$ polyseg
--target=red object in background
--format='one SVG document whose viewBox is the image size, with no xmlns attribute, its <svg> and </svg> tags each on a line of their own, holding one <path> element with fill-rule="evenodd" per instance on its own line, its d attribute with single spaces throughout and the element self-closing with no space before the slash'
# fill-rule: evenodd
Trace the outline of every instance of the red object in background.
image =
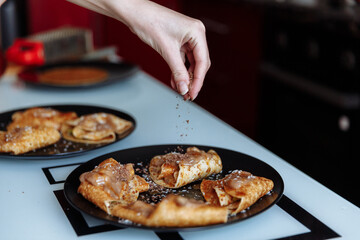
<svg viewBox="0 0 360 240">
<path fill-rule="evenodd" d="M 17 39 L 12 46 L 7 49 L 6 54 L 6 59 L 10 62 L 12 62 L 21 65 L 42 66 L 45 62 L 44 55 L 44 51 L 42 42 L 37 42 L 31 41 L 24 39 Z"/>
<path fill-rule="evenodd" d="M 31 34 L 45 31 L 65 25 L 69 25 L 82 27 L 86 28 L 91 26 L 91 11 L 66 1 L 50 0 L 28 0 L 28 15 L 30 19 L 29 24 L 29 31 Z"/>
<path fill-rule="evenodd" d="M 97 46 L 105 46 L 104 39 L 104 33 L 103 24 L 105 17 L 102 15 L 89 10 L 67 1 L 51 0 L 27 0 L 28 10 L 28 17 L 29 15 L 28 27 L 29 35 L 50 30 L 64 26 L 70 26 L 91 29 L 94 37 L 94 44 Z"/>
</svg>

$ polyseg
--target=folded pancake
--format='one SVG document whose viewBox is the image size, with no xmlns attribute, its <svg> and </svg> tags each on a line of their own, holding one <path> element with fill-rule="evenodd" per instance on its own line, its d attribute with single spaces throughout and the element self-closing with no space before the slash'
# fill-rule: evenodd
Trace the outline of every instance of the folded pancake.
<svg viewBox="0 0 360 240">
<path fill-rule="evenodd" d="M 158 184 L 170 188 L 178 188 L 197 180 L 207 177 L 215 173 L 219 173 L 222 169 L 222 163 L 220 157 L 214 150 L 209 150 L 206 154 L 206 152 L 195 147 L 189 147 L 185 154 L 178 153 L 174 152 L 163 155 L 159 155 L 152 158 L 149 168 L 150 175 L 153 181 Z"/>
<path fill-rule="evenodd" d="M 105 211 L 109 213 L 109 209 L 113 206 L 118 204 L 125 206 L 135 203 L 140 192 L 148 191 L 149 184 L 142 178 L 134 173 L 133 165 L 131 164 L 122 165 L 112 158 L 108 158 L 101 163 L 91 171 L 83 173 L 80 177 L 81 183 L 77 191 L 87 199 Z"/>
<path fill-rule="evenodd" d="M 126 219 L 143 225 L 155 227 L 192 227 L 223 223 L 227 222 L 227 207 L 222 207 L 210 205 L 198 200 L 190 199 L 176 195 L 171 194 L 162 199 L 160 203 L 153 205 L 138 201 L 132 205 L 126 207 L 118 205 L 111 209 L 111 215 Z"/>
<path fill-rule="evenodd" d="M 109 206 L 109 210 L 108 214 L 112 215 L 113 216 L 121 218 L 134 223 L 145 225 L 149 225 L 149 217 L 152 213 L 154 210 L 156 206 L 139 200 L 136 201 L 136 202 L 132 204 L 127 206 L 119 205 L 114 205 L 110 207 Z"/>
<path fill-rule="evenodd" d="M 133 127 L 132 122 L 121 118 L 109 113 L 95 113 L 82 116 L 76 119 L 68 121 L 63 125 L 61 131 L 64 138 L 71 141 L 78 142 L 93 144 L 104 143 L 108 143 L 112 142 L 116 140 L 116 136 L 120 137 Z"/>
<path fill-rule="evenodd" d="M 60 130 L 62 123 L 68 120 L 77 118 L 77 114 L 74 112 L 63 112 L 50 108 L 46 108 L 34 107 L 36 108 L 31 108 L 24 111 L 15 112 L 12 116 L 12 122 L 7 126 L 7 130 L 11 130 L 15 128 L 27 127 L 29 126 L 33 127 L 37 126 L 52 127 L 58 130 Z"/>
<path fill-rule="evenodd" d="M 227 216 L 228 212 L 226 207 L 222 207 L 210 205 L 198 200 L 190 199 L 183 197 L 175 195 L 169 195 L 161 201 L 150 216 L 147 225 L 159 227 L 161 226 L 172 227 L 182 227 L 203 226 L 207 225 L 223 223 L 227 222 Z"/>
<path fill-rule="evenodd" d="M 9 130 L 8 132 L 0 131 L 0 152 L 10 152 L 16 155 L 18 155 L 56 143 L 60 139 L 61 135 L 55 128 L 51 127 L 20 127 Z"/>
<path fill-rule="evenodd" d="M 252 205 L 259 199 L 266 194 L 272 189 L 274 185 L 272 180 L 262 177 L 255 176 L 248 172 L 239 170 L 236 170 L 226 176 L 222 179 L 218 180 L 203 180 L 200 186 L 201 191 L 206 201 L 214 205 L 219 206 L 227 206 L 231 214 L 236 214 Z"/>
</svg>

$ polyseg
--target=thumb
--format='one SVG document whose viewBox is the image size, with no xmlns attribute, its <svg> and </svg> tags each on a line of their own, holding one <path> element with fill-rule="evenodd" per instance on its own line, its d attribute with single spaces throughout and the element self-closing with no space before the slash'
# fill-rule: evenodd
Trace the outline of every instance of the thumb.
<svg viewBox="0 0 360 240">
<path fill-rule="evenodd" d="M 189 90 L 189 78 L 188 73 L 185 67 L 180 71 L 178 70 L 172 71 L 172 81 L 174 81 L 176 88 L 177 92 L 182 95 L 185 95 Z"/>
</svg>

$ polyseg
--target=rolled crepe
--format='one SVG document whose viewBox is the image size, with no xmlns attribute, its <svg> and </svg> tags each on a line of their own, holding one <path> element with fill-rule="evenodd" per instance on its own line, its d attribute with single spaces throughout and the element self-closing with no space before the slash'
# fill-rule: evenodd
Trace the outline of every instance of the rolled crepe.
<svg viewBox="0 0 360 240">
<path fill-rule="evenodd" d="M 201 191 L 206 201 L 214 205 L 219 206 L 227 206 L 231 214 L 236 214 L 252 205 L 259 199 L 266 194 L 272 189 L 274 185 L 272 180 L 262 177 L 255 176 L 248 172 L 239 170 L 236 170 L 219 180 L 203 180 L 200 186 Z"/>
<path fill-rule="evenodd" d="M 94 169 L 92 171 L 83 173 L 80 177 L 81 183 L 77 191 L 82 194 L 85 198 L 93 203 L 105 211 L 110 214 L 110 209 L 114 206 L 119 204 L 123 206 L 127 206 L 136 202 L 140 192 L 148 191 L 150 185 L 142 178 L 134 173 L 133 165 L 131 164 L 122 165 L 112 158 L 109 158 L 102 162 Z"/>
<path fill-rule="evenodd" d="M 155 205 L 149 204 L 139 200 L 138 199 L 135 203 L 127 206 L 119 205 L 114 205 L 110 210 L 109 214 L 113 216 L 139 224 L 146 225 L 144 226 L 149 225 L 149 217 L 154 210 L 155 209 Z"/>
<path fill-rule="evenodd" d="M 93 114 L 85 115 L 73 120 L 69 120 L 62 126 L 61 131 L 64 138 L 71 141 L 92 144 L 104 143 L 108 143 L 112 142 L 116 140 L 116 135 L 120 136 L 125 133 L 133 126 L 132 122 L 126 120 L 118 117 L 112 114 L 104 113 L 95 113 Z"/>
<path fill-rule="evenodd" d="M 227 222 L 227 208 L 225 207 L 213 206 L 200 201 L 170 194 L 159 202 L 156 206 L 139 201 L 129 206 L 124 206 L 118 205 L 111 209 L 111 215 L 126 219 L 143 225 L 155 227 L 187 227 L 202 226 Z"/>
<path fill-rule="evenodd" d="M 178 188 L 197 180 L 207 177 L 215 173 L 219 173 L 222 169 L 222 163 L 220 157 L 214 150 L 209 150 L 206 154 L 206 152 L 195 147 L 189 147 L 185 154 L 177 153 L 174 152 L 163 155 L 159 155 L 152 158 L 149 168 L 150 175 L 153 181 L 158 184 L 170 188 Z"/>
<path fill-rule="evenodd" d="M 150 216 L 147 223 L 149 225 L 158 227 L 162 226 L 171 227 L 182 227 L 203 226 L 207 225 L 223 223 L 227 222 L 227 217 L 228 213 L 226 207 L 213 206 L 205 203 L 204 202 L 175 195 L 169 195 L 161 201 Z"/>
</svg>

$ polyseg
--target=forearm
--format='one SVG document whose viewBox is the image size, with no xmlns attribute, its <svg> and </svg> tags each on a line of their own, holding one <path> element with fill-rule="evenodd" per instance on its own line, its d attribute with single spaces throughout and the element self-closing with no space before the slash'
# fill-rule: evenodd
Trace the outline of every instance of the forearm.
<svg viewBox="0 0 360 240">
<path fill-rule="evenodd" d="M 201 88 L 206 73 L 210 66 L 210 60 L 207 45 L 204 25 L 198 20 L 189 17 L 153 2 L 148 0 L 67 0 L 89 9 L 116 19 L 120 21 L 129 27 L 131 31 L 160 54 L 168 64 L 172 72 L 171 81 L 171 86 L 182 95 L 188 94 L 184 98 L 189 98 L 194 99 Z M 186 58 L 190 61 L 190 66 L 187 70 L 184 63 Z M 195 77 L 190 85 L 189 72 Z"/>
<path fill-rule="evenodd" d="M 167 35 L 173 35 L 178 38 L 179 44 L 178 49 L 181 46 L 186 33 L 188 21 L 184 21 L 184 19 L 188 19 L 188 17 L 179 13 L 148 0 L 67 0 L 71 2 L 86 8 L 111 17 L 120 21 L 129 27 L 132 32 L 162 55 L 167 60 L 168 58 L 162 50 L 160 45 L 168 44 L 164 38 L 164 32 Z M 184 31 L 180 37 L 177 34 L 178 25 L 180 23 L 186 23 L 182 26 Z"/>
<path fill-rule="evenodd" d="M 132 28 L 132 24 L 131 23 L 138 14 L 141 18 L 141 13 L 139 10 L 141 5 L 149 4 L 149 0 L 66 0 L 80 6 L 107 16 L 114 18 Z"/>
</svg>

